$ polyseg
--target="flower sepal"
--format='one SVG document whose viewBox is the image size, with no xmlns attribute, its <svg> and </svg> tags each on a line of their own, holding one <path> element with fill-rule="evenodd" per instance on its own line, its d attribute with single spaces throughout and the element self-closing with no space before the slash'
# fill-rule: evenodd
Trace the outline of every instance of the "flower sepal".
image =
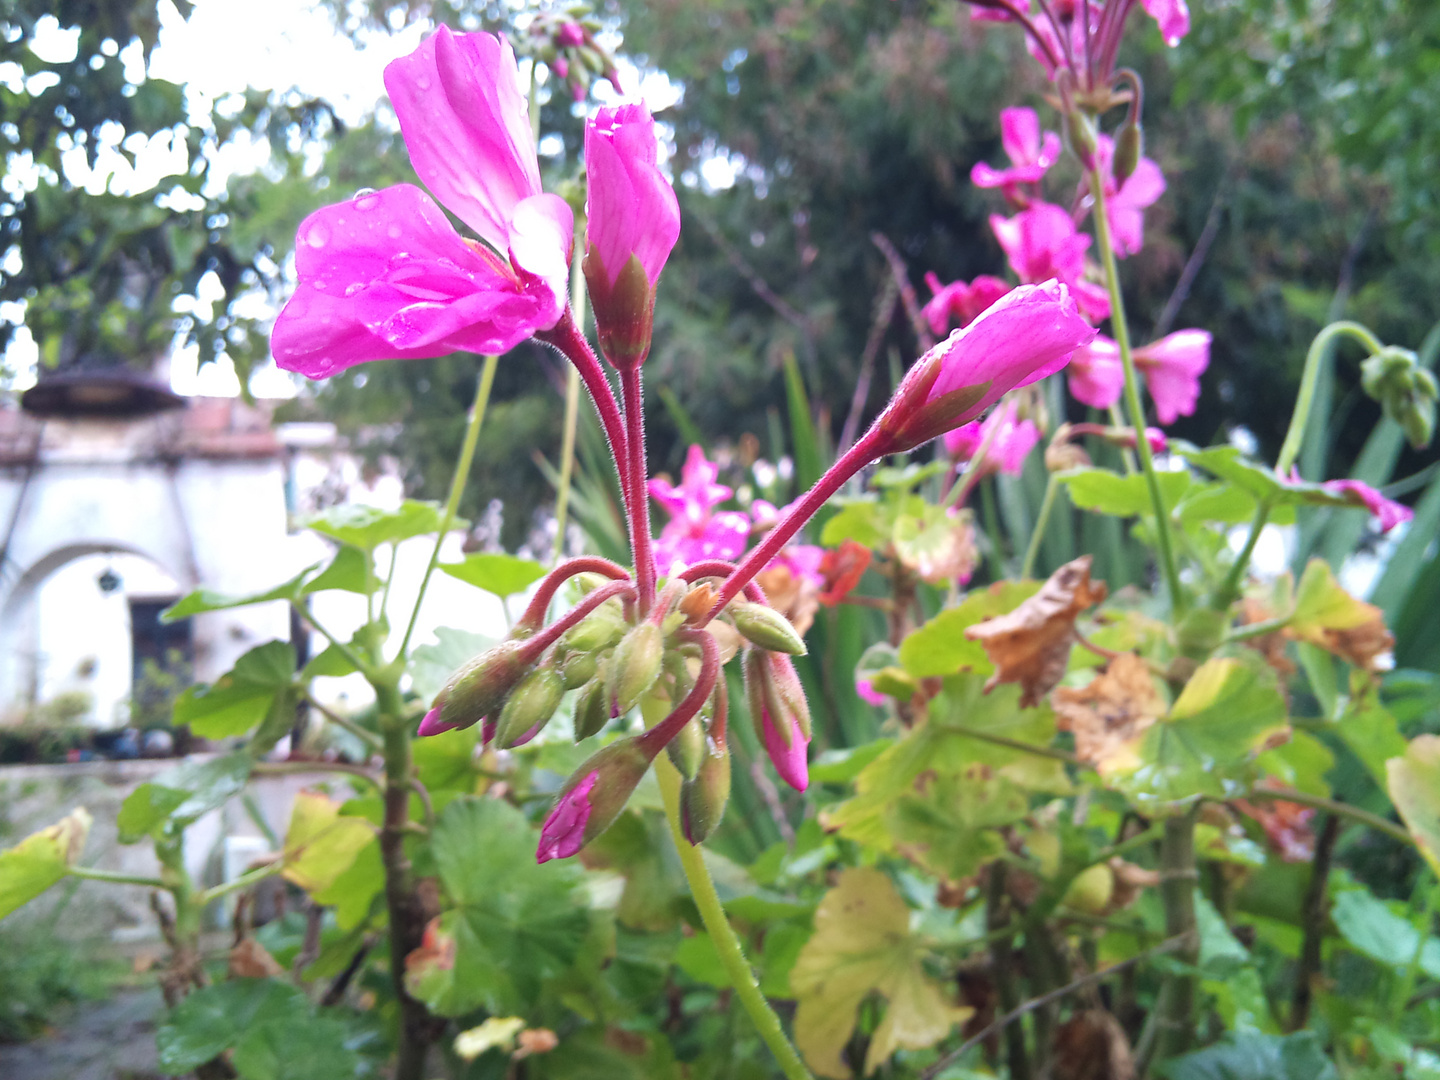
<svg viewBox="0 0 1440 1080">
<path fill-rule="evenodd" d="M 638 738 L 623 738 L 602 748 L 581 765 L 562 788 L 551 811 L 542 826 L 536 861 L 543 863 L 554 858 L 566 858 L 574 855 L 586 844 L 605 831 L 615 820 L 649 767 L 651 756 Z"/>
<path fill-rule="evenodd" d="M 592 248 L 582 261 L 602 355 L 618 370 L 632 370 L 643 364 L 651 347 L 655 291 L 638 256 L 631 254 L 612 284 L 596 250 Z"/>
</svg>

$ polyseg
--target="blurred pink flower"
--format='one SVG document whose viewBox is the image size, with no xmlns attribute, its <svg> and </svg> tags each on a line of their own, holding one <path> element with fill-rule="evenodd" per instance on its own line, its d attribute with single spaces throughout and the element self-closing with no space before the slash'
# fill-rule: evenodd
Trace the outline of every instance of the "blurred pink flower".
<svg viewBox="0 0 1440 1080">
<path fill-rule="evenodd" d="M 1361 481 L 1350 479 L 1340 479 L 1326 482 L 1321 486 L 1333 494 L 1348 497 L 1354 502 L 1367 508 L 1377 520 L 1382 533 L 1390 531 L 1395 526 L 1413 519 L 1415 513 L 1410 507 L 1385 497 L 1377 490 Z"/>
<path fill-rule="evenodd" d="M 983 422 L 975 421 L 944 434 L 944 444 L 950 457 L 958 461 L 969 461 L 983 446 L 987 438 L 991 440 L 985 459 L 980 465 L 980 476 L 1000 472 L 1010 475 L 1019 475 L 1023 470 L 1025 459 L 1041 437 L 1040 429 L 1029 419 L 1017 420 L 1018 407 L 1014 401 L 1007 401 L 1000 404 Z"/>
<path fill-rule="evenodd" d="M 1108 409 L 1119 401 L 1124 389 L 1124 370 L 1119 355 L 1118 345 L 1111 339 L 1098 334 L 1088 346 L 1076 350 L 1067 369 L 1067 380 L 1072 395 L 1082 403 L 1098 409 Z"/>
<path fill-rule="evenodd" d="M 858 696 L 872 706 L 881 707 L 885 706 L 888 700 L 887 696 L 875 690 L 870 679 L 859 678 L 855 683 L 855 689 Z"/>
<path fill-rule="evenodd" d="M 750 531 L 750 520 L 744 512 L 732 511 L 715 512 L 714 508 L 734 494 L 730 487 L 717 483 L 718 467 L 707 460 L 701 446 L 693 445 L 689 448 L 679 487 L 659 477 L 649 480 L 648 493 L 672 515 L 656 542 L 656 561 L 661 574 L 668 573 L 678 564 L 685 565 L 708 559 L 735 560 L 745 549 Z"/>
<path fill-rule="evenodd" d="M 1020 199 L 1019 185 L 1038 183 L 1051 166 L 1059 159 L 1063 148 L 1059 135 L 1053 132 L 1041 132 L 1039 119 L 1034 110 L 1027 108 L 1006 108 L 1000 114 L 1001 141 L 1013 165 L 1009 168 L 998 170 L 983 162 L 975 163 L 971 173 L 972 183 L 981 188 L 1001 188 L 1008 200 L 1015 201 Z"/>
<path fill-rule="evenodd" d="M 825 552 L 823 548 L 813 545 L 791 543 L 782 548 L 765 568 L 784 567 L 795 577 L 819 586 L 824 586 L 825 577 L 820 568 Z M 765 499 L 755 499 L 750 505 L 750 515 L 755 527 L 759 529 L 770 529 L 794 506 L 795 501 L 779 509 Z"/>
<path fill-rule="evenodd" d="M 1170 334 L 1163 338 L 1135 350 L 1134 359 L 1137 368 L 1143 372 L 1161 424 L 1170 425 L 1181 415 L 1190 415 L 1194 413 L 1200 390 L 1199 379 L 1208 366 L 1211 341 L 1210 332 L 1197 329 L 1187 329 Z"/>
<path fill-rule="evenodd" d="M 1167 46 L 1174 47 L 1190 30 L 1190 15 L 1185 0 L 1142 0 L 1142 5 L 1147 13 L 1156 20 L 1163 38 Z"/>
<path fill-rule="evenodd" d="M 924 279 L 934 295 L 922 308 L 922 313 L 927 320 L 933 333 L 939 336 L 947 334 L 953 322 L 961 327 L 966 326 L 997 300 L 1011 290 L 1011 286 L 1002 280 L 990 275 L 979 275 L 969 284 L 958 280 L 946 285 L 932 272 L 927 272 Z"/>
<path fill-rule="evenodd" d="M 436 202 L 414 185 L 401 184 L 316 211 L 299 226 L 296 251 L 297 289 L 276 320 L 270 344 L 280 367 L 319 379 L 366 360 L 438 356 L 458 350 L 498 354 L 558 322 L 566 303 L 574 216 L 562 198 L 542 193 L 534 142 L 510 44 L 488 33 L 453 34 L 443 26 L 413 52 L 386 67 L 385 82 L 415 169 L 433 193 L 485 242 L 477 244 L 458 235 Z"/>
<path fill-rule="evenodd" d="M 1140 251 L 1143 245 L 1143 211 L 1160 198 L 1166 189 L 1166 183 L 1162 172 L 1152 159 L 1141 157 L 1133 172 L 1122 185 L 1117 185 L 1113 171 L 1114 141 L 1110 136 L 1101 134 L 1097 137 L 1096 162 L 1105 181 L 1104 191 L 1107 215 L 1115 253 L 1120 259 Z"/>
<path fill-rule="evenodd" d="M 1087 317 L 1097 321 L 1108 317 L 1110 309 L 1109 298 L 1104 289 L 1084 279 L 1086 268 L 1084 255 L 1091 242 L 1090 236 L 1079 233 L 1069 213 L 1054 204 L 1039 202 L 1008 219 L 995 214 L 990 217 L 990 225 L 1012 268 L 1023 283 L 1036 283 L 1056 279 L 1070 288 L 1080 308 Z"/>
<path fill-rule="evenodd" d="M 915 447 L 979 416 L 1009 390 L 1034 382 L 1065 367 L 1075 349 L 1092 341 L 1096 331 L 1083 320 L 1067 287 L 1053 280 L 1040 285 L 1021 285 L 999 300 L 965 328 L 956 331 L 912 365 L 877 422 L 878 433 L 888 437 L 886 453 Z"/>
<path fill-rule="evenodd" d="M 536 861 L 543 863 L 554 858 L 567 858 L 577 853 L 585 842 L 585 827 L 592 813 L 590 794 L 599 779 L 599 770 L 590 773 L 562 797 L 543 823 Z"/>
</svg>

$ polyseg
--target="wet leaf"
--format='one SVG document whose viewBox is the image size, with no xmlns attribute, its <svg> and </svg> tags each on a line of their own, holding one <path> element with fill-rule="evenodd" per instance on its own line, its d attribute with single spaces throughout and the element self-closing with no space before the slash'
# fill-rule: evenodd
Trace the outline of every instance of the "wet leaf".
<svg viewBox="0 0 1440 1080">
<path fill-rule="evenodd" d="M 1103 582 L 1090 583 L 1091 555 L 1082 556 L 1059 568 L 1036 593 L 1011 612 L 967 628 L 964 636 L 981 643 L 996 670 L 986 687 L 987 691 L 1001 683 L 1016 682 L 1022 686 L 1021 707 L 1032 707 L 1057 684 L 1066 671 L 1075 634 L 1074 623 L 1081 611 L 1103 600 L 1108 590 Z"/>
<path fill-rule="evenodd" d="M 795 1042 L 813 1070 L 822 1077 L 843 1079 L 852 1076 L 839 1055 L 853 1032 L 859 1005 L 874 992 L 889 1000 L 885 1016 L 872 1038 L 864 1069 L 869 1074 L 899 1048 L 924 1049 L 941 1040 L 972 1011 L 954 1006 L 944 991 L 924 974 L 921 964 L 927 950 L 910 929 L 910 911 L 885 875 L 872 868 L 842 870 L 836 887 L 827 892 L 815 915 L 815 932 L 802 949 L 789 977 L 798 1005 L 795 1021 Z"/>
<path fill-rule="evenodd" d="M 1391 797 L 1421 852 L 1437 875 L 1440 875 L 1440 736 L 1422 734 L 1411 741 L 1403 756 L 1387 762 L 1388 788 Z"/>
</svg>

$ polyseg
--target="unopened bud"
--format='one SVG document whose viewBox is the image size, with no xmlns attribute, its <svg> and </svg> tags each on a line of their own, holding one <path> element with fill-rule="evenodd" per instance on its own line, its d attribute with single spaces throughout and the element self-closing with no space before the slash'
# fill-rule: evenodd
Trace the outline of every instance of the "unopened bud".
<svg viewBox="0 0 1440 1080">
<path fill-rule="evenodd" d="M 680 809 L 683 834 L 692 845 L 697 845 L 709 837 L 722 818 L 729 795 L 731 780 L 728 748 L 723 739 L 716 740 L 707 736 L 704 754 L 693 777 L 683 782 L 681 789 Z"/>
<path fill-rule="evenodd" d="M 649 766 L 650 758 L 636 738 L 623 738 L 602 748 L 581 765 L 562 788 L 554 806 L 543 824 L 537 855 L 538 862 L 570 857 L 610 826 L 623 808 Z"/>
<path fill-rule="evenodd" d="M 1117 188 L 1123 186 L 1126 181 L 1135 171 L 1143 154 L 1143 129 L 1139 123 L 1127 119 L 1117 134 L 1114 151 L 1113 170 Z"/>
<path fill-rule="evenodd" d="M 798 677 L 787 655 L 753 650 L 745 660 L 746 691 L 753 724 L 779 775 L 795 789 L 803 791 L 808 784 L 806 749 L 811 735 L 809 710 Z"/>
<path fill-rule="evenodd" d="M 632 253 L 612 285 L 593 245 L 582 261 L 602 354 L 618 370 L 634 369 L 644 362 L 651 345 L 655 292 L 638 257 Z"/>
<path fill-rule="evenodd" d="M 701 763 L 707 737 L 701 719 L 697 716 L 691 718 L 666 745 L 666 751 L 672 763 L 685 779 L 694 777 Z"/>
<path fill-rule="evenodd" d="M 1401 426 L 1412 447 L 1420 449 L 1428 445 L 1434 433 L 1437 384 L 1434 375 L 1419 364 L 1415 352 L 1389 345 L 1362 362 L 1362 386 L 1366 393 L 1380 403 L 1386 415 Z"/>
<path fill-rule="evenodd" d="M 575 689 L 590 681 L 597 671 L 598 661 L 595 652 L 576 653 L 566 658 L 560 670 L 562 683 L 566 690 Z"/>
<path fill-rule="evenodd" d="M 1094 170 L 1097 145 L 1094 123 L 1089 116 L 1077 110 L 1072 110 L 1063 114 L 1062 130 L 1066 144 L 1076 156 L 1086 170 Z"/>
<path fill-rule="evenodd" d="M 566 650 L 577 653 L 591 652 L 611 646 L 620 640 L 626 627 L 619 603 L 606 602 L 565 634 L 561 641 Z"/>
<path fill-rule="evenodd" d="M 498 711 L 515 686 L 525 676 L 528 666 L 521 658 L 522 641 L 510 640 L 482 653 L 453 674 L 434 700 L 432 707 L 422 723 L 419 734 L 423 736 L 473 725 L 490 713 Z"/>
<path fill-rule="evenodd" d="M 603 678 L 596 678 L 585 685 L 577 696 L 574 705 L 574 725 L 575 739 L 579 741 L 594 735 L 604 728 L 610 719 L 610 696 Z"/>
<path fill-rule="evenodd" d="M 767 605 L 747 602 L 733 602 L 728 609 L 733 623 L 738 631 L 751 643 L 767 650 L 794 655 L 805 655 L 807 650 L 803 639 L 786 617 Z"/>
<path fill-rule="evenodd" d="M 718 595 L 717 591 L 709 582 L 702 582 L 689 590 L 676 607 L 691 621 L 696 621 L 708 612 L 713 605 Z"/>
<path fill-rule="evenodd" d="M 634 707 L 655 682 L 661 672 L 664 655 L 664 640 L 661 628 L 647 621 L 631 630 L 616 647 L 610 665 L 612 689 L 616 714 L 624 714 Z"/>
<path fill-rule="evenodd" d="M 508 749 L 530 742 L 549 721 L 558 707 L 564 692 L 562 680 L 549 666 L 536 669 L 517 686 L 506 702 L 497 724 L 496 743 L 499 748 Z"/>
</svg>

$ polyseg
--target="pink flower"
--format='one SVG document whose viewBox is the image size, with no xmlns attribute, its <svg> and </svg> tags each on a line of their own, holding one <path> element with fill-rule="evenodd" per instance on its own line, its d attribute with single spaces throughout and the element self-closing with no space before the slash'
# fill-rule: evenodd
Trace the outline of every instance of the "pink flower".
<svg viewBox="0 0 1440 1080">
<path fill-rule="evenodd" d="M 657 166 L 657 142 L 653 120 L 645 104 L 630 104 L 602 109 L 587 122 L 585 134 L 585 160 L 588 184 L 587 205 L 587 241 L 590 258 L 598 258 L 611 288 L 632 256 L 638 260 L 652 289 L 656 283 L 680 232 L 680 213 L 675 193 Z"/>
<path fill-rule="evenodd" d="M 1045 203 L 1037 203 L 1008 219 L 993 214 L 990 219 L 990 225 L 1012 268 L 1022 282 L 1035 283 L 1056 279 L 1071 288 L 1081 309 L 1088 317 L 1098 321 L 1108 317 L 1110 308 L 1108 296 L 1102 288 L 1084 280 L 1086 265 L 1084 255 L 1091 242 L 1091 237 L 1079 233 L 1071 216 L 1061 207 Z"/>
<path fill-rule="evenodd" d="M 922 312 L 935 335 L 940 336 L 950 332 L 952 319 L 961 327 L 966 326 L 998 299 L 1010 291 L 1010 286 L 1001 279 L 988 275 L 980 275 L 968 284 L 960 280 L 944 285 L 932 271 L 925 275 L 926 282 L 934 294 L 933 298 L 923 306 Z"/>
<path fill-rule="evenodd" d="M 1119 355 L 1118 345 L 1110 338 L 1098 334 L 1088 346 L 1076 350 L 1067 369 L 1068 385 L 1073 396 L 1082 403 L 1098 409 L 1108 409 L 1120 399 L 1124 386 L 1124 370 Z"/>
<path fill-rule="evenodd" d="M 1211 337 L 1209 332 L 1196 328 L 1176 332 L 1136 350 L 1134 356 L 1136 367 L 1144 372 L 1147 386 L 1155 403 L 1157 415 L 1161 424 L 1170 425 L 1181 415 L 1190 415 L 1194 413 L 1200 390 L 1199 379 L 1208 366 Z"/>
<path fill-rule="evenodd" d="M 744 668 L 747 696 L 752 722 L 777 772 L 784 781 L 797 791 L 804 791 L 808 785 L 807 749 L 811 737 L 808 706 L 797 674 L 789 657 L 780 653 L 752 650 L 746 653 Z"/>
<path fill-rule="evenodd" d="M 417 731 L 417 736 L 426 737 L 439 734 L 460 727 L 459 723 L 446 723 L 441 720 L 442 709 L 438 706 L 431 709 L 424 715 Z"/>
<path fill-rule="evenodd" d="M 1022 285 L 1004 296 L 968 326 L 956 331 L 913 365 L 877 422 L 878 431 L 889 436 L 896 450 L 914 447 L 978 416 L 1011 389 L 1032 383 L 1065 367 L 1075 349 L 1092 341 L 1096 331 L 1082 318 L 1067 287 L 1052 280 L 1042 285 Z"/>
<path fill-rule="evenodd" d="M 485 33 L 455 35 L 443 26 L 413 52 L 386 67 L 385 81 L 416 171 L 433 193 L 485 242 L 479 245 L 458 235 L 436 202 L 414 185 L 401 184 L 316 211 L 300 225 L 296 251 L 297 289 L 275 322 L 271 347 L 280 366 L 318 379 L 370 359 L 438 356 L 458 350 L 498 354 L 558 322 L 566 303 L 574 215 L 560 197 L 542 193 L 534 142 L 509 43 Z"/>
<path fill-rule="evenodd" d="M 1190 29 L 1190 16 L 1185 0 L 1142 0 L 1142 5 L 1147 13 L 1156 20 L 1166 45 L 1174 48 Z"/>
<path fill-rule="evenodd" d="M 1039 428 L 1030 420 L 1017 420 L 1018 407 L 1013 400 L 1001 404 L 983 422 L 975 421 L 946 433 L 943 438 L 946 449 L 952 458 L 959 461 L 969 461 L 984 446 L 986 438 L 990 439 L 990 446 L 980 467 L 981 476 L 1000 471 L 1008 475 L 1019 475 L 1023 470 L 1025 458 L 1042 437 Z"/>
<path fill-rule="evenodd" d="M 855 689 L 858 696 L 872 706 L 884 707 L 888 700 L 887 696 L 875 690 L 870 679 L 860 678 L 855 681 Z"/>
<path fill-rule="evenodd" d="M 561 797 L 543 824 L 537 854 L 537 861 L 543 863 L 555 858 L 567 858 L 577 853 L 585 842 L 585 827 L 590 818 L 592 810 L 590 795 L 599 778 L 599 770 L 591 772 Z"/>
<path fill-rule="evenodd" d="M 1106 210 L 1115 254 L 1122 258 L 1140 251 L 1143 245 L 1143 211 L 1159 199 L 1166 189 L 1165 179 L 1157 164 L 1149 158 L 1141 157 L 1134 171 L 1121 186 L 1116 184 L 1113 167 L 1114 143 L 1110 136 L 1101 134 L 1097 137 L 1096 160 L 1105 181 Z"/>
<path fill-rule="evenodd" d="M 1338 496 L 1347 497 L 1351 501 L 1368 509 L 1377 520 L 1382 533 L 1390 531 L 1395 526 L 1413 519 L 1414 511 L 1409 507 L 1387 498 L 1374 488 L 1358 480 L 1341 479 L 1326 482 L 1321 486 L 1327 491 Z"/>
<path fill-rule="evenodd" d="M 982 161 L 972 168 L 971 179 L 976 186 L 984 188 L 1002 188 L 1006 198 L 1013 201 L 1019 198 L 1018 184 L 1038 183 L 1063 152 L 1059 134 L 1047 131 L 1042 136 L 1038 115 L 1030 108 L 1008 108 L 1001 111 L 1000 120 L 1002 144 L 1012 162 L 1012 167 L 998 171 Z"/>
<path fill-rule="evenodd" d="M 577 47 L 585 43 L 586 36 L 583 27 L 574 22 L 566 22 L 555 32 L 554 42 L 557 47 Z"/>
<path fill-rule="evenodd" d="M 750 534 L 750 520 L 744 513 L 736 511 L 715 512 L 714 508 L 734 494 L 730 487 L 717 483 L 718 467 L 707 460 L 701 446 L 691 445 L 678 487 L 659 477 L 649 480 L 648 489 L 652 497 L 672 515 L 656 543 L 656 561 L 661 573 L 669 573 L 677 564 L 686 565 L 709 559 L 734 560 L 744 551 Z"/>
<path fill-rule="evenodd" d="M 782 548 L 766 568 L 783 567 L 794 577 L 823 587 L 826 578 L 819 568 L 826 552 L 822 548 L 812 545 L 791 543 Z M 756 528 L 767 529 L 773 527 L 796 503 L 791 503 L 782 508 L 777 508 L 766 500 L 756 498 L 750 505 L 750 515 Z"/>
</svg>

